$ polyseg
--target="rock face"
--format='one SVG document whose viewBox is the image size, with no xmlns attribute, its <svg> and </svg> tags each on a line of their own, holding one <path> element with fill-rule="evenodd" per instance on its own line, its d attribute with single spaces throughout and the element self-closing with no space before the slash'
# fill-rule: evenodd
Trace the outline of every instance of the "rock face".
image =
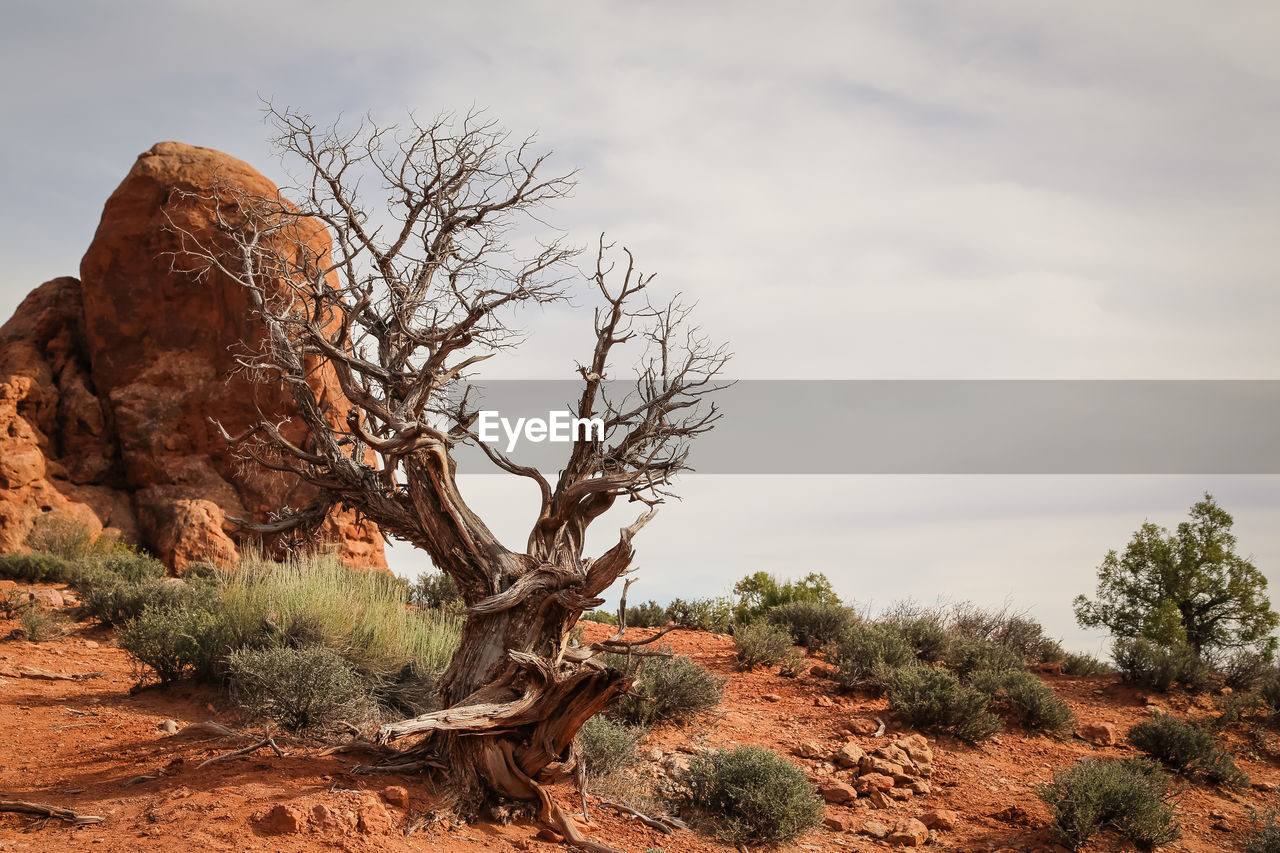
<svg viewBox="0 0 1280 853">
<path fill-rule="evenodd" d="M 81 263 L 81 280 L 58 278 L 32 292 L 0 332 L 0 551 L 18 551 L 35 518 L 52 511 L 75 515 L 94 527 L 114 528 L 126 539 L 149 547 L 178 574 L 195 561 L 230 563 L 239 557 L 240 538 L 226 516 L 261 519 L 284 506 L 305 507 L 315 491 L 296 479 L 236 459 L 209 418 L 217 419 L 233 435 L 257 419 L 257 410 L 282 421 L 294 411 L 292 402 L 278 384 L 253 382 L 236 370 L 235 352 L 254 347 L 263 335 L 243 288 L 219 275 L 197 279 L 172 267 L 185 230 L 203 242 L 212 238 L 215 209 L 209 197 L 226 184 L 256 195 L 275 195 L 276 187 L 246 163 L 213 150 L 166 141 L 145 152 L 107 202 L 99 228 Z M 376 528 L 346 512 L 334 512 L 320 532 L 354 566 L 386 568 L 382 544 Z M 313 370 L 312 387 L 337 422 L 349 408 L 331 371 Z M 295 422 L 284 429 L 291 439 L 302 440 L 303 429 Z M 328 237 L 317 229 L 313 245 L 323 251 Z"/>
</svg>

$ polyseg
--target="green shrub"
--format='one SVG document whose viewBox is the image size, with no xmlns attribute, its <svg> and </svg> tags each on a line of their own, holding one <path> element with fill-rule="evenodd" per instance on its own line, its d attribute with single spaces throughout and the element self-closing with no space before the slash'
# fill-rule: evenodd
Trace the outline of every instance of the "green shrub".
<svg viewBox="0 0 1280 853">
<path fill-rule="evenodd" d="M 1209 669 L 1187 645 L 1165 646 L 1144 638 L 1121 638 L 1114 641 L 1112 655 L 1124 681 L 1165 692 L 1176 684 L 1194 692 L 1203 690 L 1208 681 Z"/>
<path fill-rule="evenodd" d="M 897 711 L 908 724 L 919 729 L 948 733 L 971 743 L 986 739 L 1001 730 L 1000 718 L 989 712 L 989 697 L 981 691 L 961 682 L 954 674 L 942 668 L 916 666 L 897 669 L 889 680 L 888 687 L 891 709 Z"/>
<path fill-rule="evenodd" d="M 1230 656 L 1221 664 L 1220 671 L 1226 685 L 1237 691 L 1246 691 L 1254 689 L 1272 669 L 1272 665 L 1267 655 L 1251 650 L 1240 650 Z"/>
<path fill-rule="evenodd" d="M 617 614 L 603 610 L 595 610 L 583 614 L 580 619 L 604 624 L 617 625 Z"/>
<path fill-rule="evenodd" d="M 858 618 L 852 609 L 840 604 L 811 601 L 797 601 L 776 606 L 767 611 L 766 618 L 773 624 L 782 626 L 790 633 L 796 644 L 815 650 L 834 643 L 858 622 Z"/>
<path fill-rule="evenodd" d="M 828 653 L 829 661 L 838 668 L 837 679 L 842 686 L 852 689 L 860 689 L 877 694 L 883 693 L 888 679 L 895 669 L 915 664 L 915 656 L 911 647 L 900 631 L 890 625 L 875 623 L 857 625 L 844 633 Z"/>
<path fill-rule="evenodd" d="M 824 809 L 821 799 L 803 771 L 778 754 L 758 746 L 741 746 L 691 757 L 688 771 L 678 774 L 676 782 L 682 789 L 682 798 L 691 813 L 718 837 L 734 845 L 757 844 L 776 844 L 788 841 L 821 824 Z"/>
<path fill-rule="evenodd" d="M 0 578 L 29 583 L 69 583 L 75 575 L 74 567 L 67 561 L 51 554 L 33 553 L 0 555 Z"/>
<path fill-rule="evenodd" d="M 951 643 L 951 637 L 940 619 L 934 614 L 925 614 L 912 619 L 897 623 L 896 626 L 907 641 L 917 659 L 926 662 L 932 662 L 946 659 Z"/>
<path fill-rule="evenodd" d="M 1172 715 L 1155 712 L 1151 718 L 1132 727 L 1128 734 L 1130 742 L 1136 747 L 1166 765 L 1186 774 L 1201 773 L 1212 784 L 1236 787 L 1248 786 L 1248 776 L 1237 768 L 1231 756 L 1219 749 L 1212 733 L 1206 726 L 1184 721 Z"/>
<path fill-rule="evenodd" d="M 95 570 L 84 575 L 81 587 L 83 611 L 87 616 L 107 625 L 120 625 L 138 616 L 148 607 L 179 606 L 198 597 L 208 597 L 211 593 L 209 587 L 202 585 L 198 586 L 177 579 L 147 578 L 135 581 L 128 581 L 114 574 L 101 570 Z M 207 610 L 213 605 L 206 605 Z"/>
<path fill-rule="evenodd" d="M 1039 786 L 1038 795 L 1050 807 L 1055 829 L 1065 844 L 1072 849 L 1080 848 L 1099 830 L 1112 829 L 1142 847 L 1155 847 L 1174 842 L 1182 833 L 1169 801 L 1169 779 L 1154 762 L 1140 759 L 1106 760 L 1084 759 L 1071 767 L 1054 773 L 1054 782 Z"/>
<path fill-rule="evenodd" d="M 90 562 L 111 552 L 116 546 L 116 540 L 95 534 L 88 525 L 63 513 L 52 512 L 39 517 L 23 542 L 34 552 L 56 556 L 67 562 Z"/>
<path fill-rule="evenodd" d="M 738 666 L 748 670 L 760 665 L 772 666 L 779 665 L 794 671 L 799 668 L 799 661 L 804 655 L 794 646 L 791 635 L 786 629 L 762 620 L 758 620 L 750 623 L 734 625 L 733 636 L 737 651 Z"/>
<path fill-rule="evenodd" d="M 1277 820 L 1279 814 L 1276 809 L 1270 809 L 1260 814 L 1251 808 L 1249 813 L 1257 828 L 1245 838 L 1244 853 L 1280 853 L 1280 824 Z"/>
<path fill-rule="evenodd" d="M 829 604 L 839 604 L 840 600 L 834 591 L 828 578 L 822 573 L 810 573 L 798 581 L 780 581 L 777 576 L 761 571 L 744 577 L 734 585 L 733 593 L 738 597 L 734 610 L 734 619 L 741 622 L 753 621 L 765 615 L 774 607 L 795 602 L 815 602 Z"/>
<path fill-rule="evenodd" d="M 1258 695 L 1263 703 L 1268 714 L 1273 719 L 1280 717 L 1280 672 L 1273 671 L 1262 679 L 1258 689 Z"/>
<path fill-rule="evenodd" d="M 1025 728 L 1055 734 L 1061 733 L 1074 723 L 1074 715 L 1067 703 L 1061 699 L 1038 677 L 1030 672 L 1014 670 L 1002 672 L 983 672 L 975 674 L 972 679 L 972 685 L 990 697 L 1000 707 L 1004 709 Z"/>
<path fill-rule="evenodd" d="M 147 607 L 135 618 L 123 625 L 117 632 L 117 643 L 139 663 L 152 669 L 163 684 L 191 675 L 212 673 L 226 647 L 222 626 L 214 613 L 190 602 Z"/>
<path fill-rule="evenodd" d="M 27 640 L 36 643 L 54 639 L 64 636 L 68 629 L 68 621 L 66 617 L 59 613 L 54 612 L 35 606 L 24 608 L 20 618 L 20 624 Z"/>
<path fill-rule="evenodd" d="M 961 602 L 953 606 L 950 618 L 950 628 L 955 635 L 973 640 L 979 640 L 999 646 L 1011 652 L 1025 663 L 1033 663 L 1054 660 L 1060 648 L 1057 643 L 1044 635 L 1042 626 L 1023 611 L 1013 611 L 1008 604 L 1000 608 L 984 608 L 970 602 Z"/>
<path fill-rule="evenodd" d="M 696 599 L 687 602 L 681 599 L 675 599 L 668 608 L 670 619 L 680 626 L 714 633 L 725 634 L 731 630 L 733 619 L 733 608 L 728 599 L 721 597 L 716 598 Z"/>
<path fill-rule="evenodd" d="M 1116 672 L 1111 666 L 1091 655 L 1085 654 L 1067 653 L 1062 662 L 1062 670 L 1064 674 L 1079 677 L 1086 677 L 1106 675 Z"/>
<path fill-rule="evenodd" d="M 724 682 L 687 656 L 631 658 L 607 654 L 604 663 L 637 674 L 636 682 L 628 693 L 617 699 L 608 714 L 615 719 L 629 724 L 646 726 L 659 722 L 681 723 L 718 705 L 722 696 Z"/>
<path fill-rule="evenodd" d="M 628 607 L 626 613 L 628 627 L 642 628 L 663 627 L 670 621 L 666 608 L 660 605 L 656 601 L 650 600 L 640 605 Z"/>
<path fill-rule="evenodd" d="M 462 597 L 452 577 L 441 571 L 420 573 L 416 580 L 409 586 L 408 602 L 418 607 L 430 609 L 454 608 L 459 610 L 465 607 Z"/>
<path fill-rule="evenodd" d="M 619 772 L 635 762 L 637 745 L 643 733 L 643 729 L 622 724 L 600 714 L 588 719 L 580 729 L 577 736 L 578 752 L 589 778 L 595 778 Z"/>
<path fill-rule="evenodd" d="M 1026 669 L 1024 659 L 1017 653 L 997 643 L 971 636 L 961 635 L 954 638 L 948 649 L 945 660 L 949 668 L 964 678 L 978 671 L 1000 672 L 1015 671 Z"/>
<path fill-rule="evenodd" d="M 297 648 L 278 646 L 260 649 L 243 649 L 232 652 L 226 660 L 232 695 L 247 719 L 255 721 L 269 720 L 289 731 L 319 733 L 332 729 L 340 722 L 358 725 L 374 717 L 375 707 L 367 684 L 350 664 L 335 651 L 319 646 Z"/>
</svg>

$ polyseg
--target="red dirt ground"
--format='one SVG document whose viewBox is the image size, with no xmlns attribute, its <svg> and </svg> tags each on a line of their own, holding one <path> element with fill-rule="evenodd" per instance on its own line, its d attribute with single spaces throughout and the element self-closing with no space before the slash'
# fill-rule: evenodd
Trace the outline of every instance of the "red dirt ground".
<svg viewBox="0 0 1280 853">
<path fill-rule="evenodd" d="M 127 654 L 113 646 L 111 631 L 80 623 L 64 638 L 37 644 L 19 640 L 0 641 L 0 799 L 41 802 L 107 818 L 102 824 L 78 828 L 25 815 L 0 814 L 0 851 L 322 851 L 400 851 L 565 850 L 561 844 L 537 839 L 538 827 L 528 822 L 463 826 L 424 822 L 435 792 L 421 775 L 353 776 L 348 771 L 359 755 L 318 756 L 319 746 L 282 741 L 290 756 L 278 758 L 268 750 L 197 770 L 200 761 L 252 742 L 252 732 L 241 739 L 220 739 L 185 727 L 210 719 L 235 726 L 235 715 L 214 689 L 187 685 L 129 693 L 136 680 Z M 1127 744 L 1098 749 L 1075 737 L 1060 741 L 1009 730 L 979 748 L 929 736 L 935 753 L 932 793 L 875 811 L 862 800 L 849 807 L 827 806 L 829 815 L 848 815 L 855 832 L 813 831 L 782 850 L 871 851 L 888 847 L 855 831 L 870 818 L 891 826 L 901 819 L 944 807 L 960 814 L 957 828 L 938 833 L 932 849 L 964 851 L 1058 851 L 1047 829 L 1048 813 L 1034 791 L 1054 770 L 1087 755 L 1120 757 L 1135 754 Z M 850 738 L 839 732 L 852 717 L 882 717 L 893 734 L 897 729 L 884 701 L 840 694 L 833 683 L 810 675 L 788 679 L 772 671 L 736 672 L 730 637 L 676 630 L 665 638 L 677 652 L 689 655 L 729 680 L 719 712 L 686 729 L 664 728 L 647 735 L 640 752 L 751 743 L 788 753 L 800 741 L 815 741 L 832 750 Z M 1276 803 L 1276 795 L 1254 789 L 1234 794 L 1192 784 L 1177 802 L 1185 837 L 1170 849 L 1207 853 L 1242 849 L 1250 806 L 1262 811 Z M 1083 678 L 1048 676 L 1045 681 L 1072 706 L 1081 723 L 1111 722 L 1122 732 L 1155 709 L 1212 714 L 1209 699 L 1147 695 L 1119 684 L 1115 677 Z M 595 806 L 584 829 L 591 836 L 627 851 L 712 851 L 729 849 L 693 832 L 667 836 Z M 1231 731 L 1227 744 L 1255 783 L 1280 783 L 1277 761 L 1254 754 L 1242 731 Z M 282 803 L 303 819 L 296 833 L 271 834 L 265 815 Z M 44 681 L 18 675 L 18 667 L 35 667 L 69 675 L 101 673 L 81 681 Z M 383 789 L 399 784 L 409 792 L 408 808 L 384 803 Z M 1098 838 L 1087 851 L 1133 849 L 1112 837 Z M 557 798 L 572 814 L 576 792 L 565 783 L 555 788 Z M 613 629 L 587 623 L 587 639 L 599 639 Z M 165 720 L 176 721 L 181 731 L 168 735 L 157 728 Z M 874 749 L 877 738 L 858 737 L 859 744 Z M 18 625 L 0 620 L 0 637 Z M 791 759 L 810 770 L 817 762 Z"/>
</svg>

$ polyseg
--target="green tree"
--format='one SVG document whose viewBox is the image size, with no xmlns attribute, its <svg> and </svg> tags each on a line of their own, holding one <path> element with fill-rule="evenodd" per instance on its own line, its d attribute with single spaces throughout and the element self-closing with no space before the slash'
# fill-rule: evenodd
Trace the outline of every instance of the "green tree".
<svg viewBox="0 0 1280 853">
<path fill-rule="evenodd" d="M 744 622 L 763 615 L 775 606 L 802 601 L 829 604 L 839 604 L 840 600 L 825 574 L 812 572 L 797 581 L 789 580 L 782 582 L 775 576 L 763 571 L 759 571 L 744 577 L 734 585 L 733 591 L 738 599 L 735 609 L 735 616 L 738 621 Z"/>
<path fill-rule="evenodd" d="M 1107 627 L 1117 637 L 1143 637 L 1168 645 L 1185 643 L 1199 656 L 1224 648 L 1256 647 L 1270 657 L 1277 645 L 1272 633 L 1280 622 L 1266 594 L 1267 580 L 1252 562 L 1236 554 L 1236 538 L 1231 531 L 1234 519 L 1207 494 L 1191 508 L 1190 519 L 1179 524 L 1175 533 L 1149 522 L 1138 528 L 1122 555 L 1112 549 L 1099 567 L 1096 600 L 1078 596 L 1074 604 L 1077 620 L 1082 627 Z"/>
</svg>

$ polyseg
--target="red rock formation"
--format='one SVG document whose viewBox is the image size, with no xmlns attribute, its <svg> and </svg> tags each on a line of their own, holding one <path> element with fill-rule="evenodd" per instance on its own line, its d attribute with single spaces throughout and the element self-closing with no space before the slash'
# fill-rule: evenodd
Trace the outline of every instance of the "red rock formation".
<svg viewBox="0 0 1280 853">
<path fill-rule="evenodd" d="M 0 332 L 0 551 L 17 549 L 35 517 L 50 510 L 77 513 L 94 525 L 110 526 L 151 549 L 178 573 L 198 559 L 226 563 L 237 559 L 239 534 L 226 522 L 227 515 L 260 519 L 283 506 L 304 507 L 315 493 L 304 483 L 235 458 L 208 418 L 219 419 L 232 434 L 242 430 L 262 413 L 284 420 L 293 404 L 280 387 L 254 383 L 236 371 L 232 348 L 258 342 L 262 334 L 242 287 L 218 275 L 199 281 L 170 268 L 181 241 L 169 223 L 206 238 L 211 232 L 212 204 L 191 201 L 184 193 L 210 194 L 221 181 L 257 194 L 275 195 L 276 186 L 245 163 L 216 151 L 167 141 L 143 154 L 106 204 L 100 226 L 81 264 L 81 279 L 55 279 L 32 293 Z M 386 567 L 377 528 L 336 512 L 321 531 L 353 565 Z M 314 371 L 313 388 L 341 419 L 347 407 L 331 371 Z M 317 228 L 317 248 L 323 249 L 328 236 Z"/>
</svg>

